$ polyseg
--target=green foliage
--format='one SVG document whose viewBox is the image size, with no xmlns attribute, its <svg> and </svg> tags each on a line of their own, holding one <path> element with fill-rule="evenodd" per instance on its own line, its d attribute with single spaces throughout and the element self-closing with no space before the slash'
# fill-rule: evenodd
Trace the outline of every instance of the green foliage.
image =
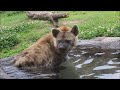
<svg viewBox="0 0 120 90">
<path fill-rule="evenodd" d="M 44 35 L 49 32 L 50 32 L 51 28 L 52 28 L 49 21 L 35 20 L 30 20 L 26 15 L 24 11 L 0 11 L 0 50 L 0 58 L 7 57 L 19 53 L 31 45 Z M 105 36 L 120 37 L 120 25 L 119 27 L 120 21 L 119 22 L 120 17 L 119 14 L 120 12 L 118 11 L 57 11 L 60 12 L 66 12 L 70 15 L 69 16 L 68 18 L 64 18 L 59 20 L 59 23 L 63 22 L 67 22 L 66 26 L 67 25 L 72 27 L 75 24 L 77 24 L 80 29 L 80 32 L 78 37 L 81 39 L 92 39 L 90 38 Z"/>
<path fill-rule="evenodd" d="M 12 27 L 6 27 L 0 28 L 0 51 L 2 51 L 4 49 L 9 48 L 7 49 L 11 48 L 19 43 L 20 43 L 20 38 L 19 33 L 25 33 L 26 32 L 27 34 L 30 29 L 31 27 L 32 29 L 32 24 L 34 23 L 29 22 L 31 23 L 27 23 L 23 22 L 22 23 L 16 26 Z"/>
<path fill-rule="evenodd" d="M 91 30 L 81 31 L 80 34 L 79 38 L 88 39 L 90 39 L 96 37 L 100 37 L 104 36 L 109 37 L 120 37 L 120 27 L 118 26 L 116 26 L 116 23 L 115 25 L 107 27 L 103 26 L 99 26 L 92 29 Z"/>
<path fill-rule="evenodd" d="M 10 16 L 21 13 L 22 12 L 24 11 L 0 11 L 0 13 L 2 13 L 8 16 Z"/>
<path fill-rule="evenodd" d="M 19 42 L 19 40 L 16 34 L 14 33 L 8 32 L 10 33 L 4 33 L 0 34 L 0 51 L 1 51 L 5 48 L 10 48 L 18 44 Z"/>
</svg>

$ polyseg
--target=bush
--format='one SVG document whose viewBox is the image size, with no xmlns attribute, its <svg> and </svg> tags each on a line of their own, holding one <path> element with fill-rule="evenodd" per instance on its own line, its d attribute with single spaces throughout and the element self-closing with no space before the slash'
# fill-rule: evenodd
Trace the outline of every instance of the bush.
<svg viewBox="0 0 120 90">
<path fill-rule="evenodd" d="M 104 36 L 109 37 L 120 37 L 120 26 L 117 24 L 115 24 L 111 26 L 98 26 L 92 29 L 87 30 L 85 31 L 81 31 L 80 34 L 79 38 L 86 39 L 90 39 L 96 37 L 100 37 Z"/>
<path fill-rule="evenodd" d="M 20 39 L 18 35 L 20 35 L 18 34 L 23 32 L 24 33 L 29 31 L 31 29 L 29 28 L 33 28 L 32 27 L 33 22 L 25 23 L 27 22 L 23 22 L 13 27 L 4 27 L 0 28 L 0 51 L 4 50 L 2 49 L 7 49 L 11 48 L 20 42 Z"/>
<path fill-rule="evenodd" d="M 5 15 L 10 16 L 23 12 L 24 11 L 9 11 L 5 13 L 7 14 Z"/>
<path fill-rule="evenodd" d="M 9 49 L 7 48 L 11 48 L 20 42 L 19 41 L 19 40 L 16 34 L 14 33 L 6 33 L 8 34 L 5 33 L 1 35 L 0 33 L 0 51 L 1 51 L 6 48 Z"/>
</svg>

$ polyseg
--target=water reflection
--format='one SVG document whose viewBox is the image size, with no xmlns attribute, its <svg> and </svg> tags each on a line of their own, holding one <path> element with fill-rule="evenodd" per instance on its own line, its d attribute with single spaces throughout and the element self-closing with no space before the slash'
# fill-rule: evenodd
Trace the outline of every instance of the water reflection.
<svg viewBox="0 0 120 90">
<path fill-rule="evenodd" d="M 120 73 L 116 73 L 112 74 L 101 74 L 97 76 L 94 76 L 98 78 L 109 79 L 116 79 L 120 78 Z"/>
<path fill-rule="evenodd" d="M 74 74 L 75 72 L 76 74 L 76 76 L 80 79 L 120 79 L 120 50 L 106 49 L 102 49 L 98 47 L 92 46 L 94 47 L 88 46 L 79 46 L 72 51 L 74 52 L 70 52 L 69 57 L 70 55 L 71 59 L 67 61 L 69 62 L 65 64 L 63 65 L 67 67 L 65 68 L 70 68 L 70 67 L 74 68 L 75 71 L 72 72 L 68 74 L 69 73 L 66 73 L 66 70 L 62 71 L 62 73 L 65 73 L 63 74 L 62 75 L 63 78 L 65 74 L 66 74 L 67 77 L 68 75 L 70 79 L 71 78 L 75 78 L 74 76 L 70 77 L 70 75 Z M 70 64 L 69 65 L 68 67 L 68 64 L 69 63 L 72 63 Z M 75 57 L 78 56 L 80 57 Z"/>
</svg>

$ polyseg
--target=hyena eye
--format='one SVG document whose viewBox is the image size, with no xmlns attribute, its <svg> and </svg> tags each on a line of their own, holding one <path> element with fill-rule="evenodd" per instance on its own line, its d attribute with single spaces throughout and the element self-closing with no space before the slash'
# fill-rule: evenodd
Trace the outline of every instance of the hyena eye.
<svg viewBox="0 0 120 90">
<path fill-rule="evenodd" d="M 63 42 L 67 43 L 71 43 L 71 40 L 58 40 L 58 43 L 65 43 Z"/>
</svg>

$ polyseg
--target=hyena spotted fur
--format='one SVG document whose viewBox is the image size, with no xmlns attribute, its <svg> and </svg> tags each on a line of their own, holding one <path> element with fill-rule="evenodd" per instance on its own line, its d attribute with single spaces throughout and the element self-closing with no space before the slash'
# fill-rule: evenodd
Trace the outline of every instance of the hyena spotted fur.
<svg viewBox="0 0 120 90">
<path fill-rule="evenodd" d="M 15 56 L 14 65 L 17 67 L 27 67 L 25 66 L 32 67 L 30 66 L 42 67 L 46 68 L 53 69 L 57 67 L 63 62 L 66 60 L 67 53 L 75 46 L 76 46 L 77 41 L 77 37 L 79 33 L 79 30 L 77 25 L 75 25 L 71 28 L 67 26 L 62 26 L 58 28 L 54 28 L 50 30 L 52 31 L 46 35 L 42 38 L 38 40 L 35 44 L 31 46 L 19 54 Z"/>
</svg>

